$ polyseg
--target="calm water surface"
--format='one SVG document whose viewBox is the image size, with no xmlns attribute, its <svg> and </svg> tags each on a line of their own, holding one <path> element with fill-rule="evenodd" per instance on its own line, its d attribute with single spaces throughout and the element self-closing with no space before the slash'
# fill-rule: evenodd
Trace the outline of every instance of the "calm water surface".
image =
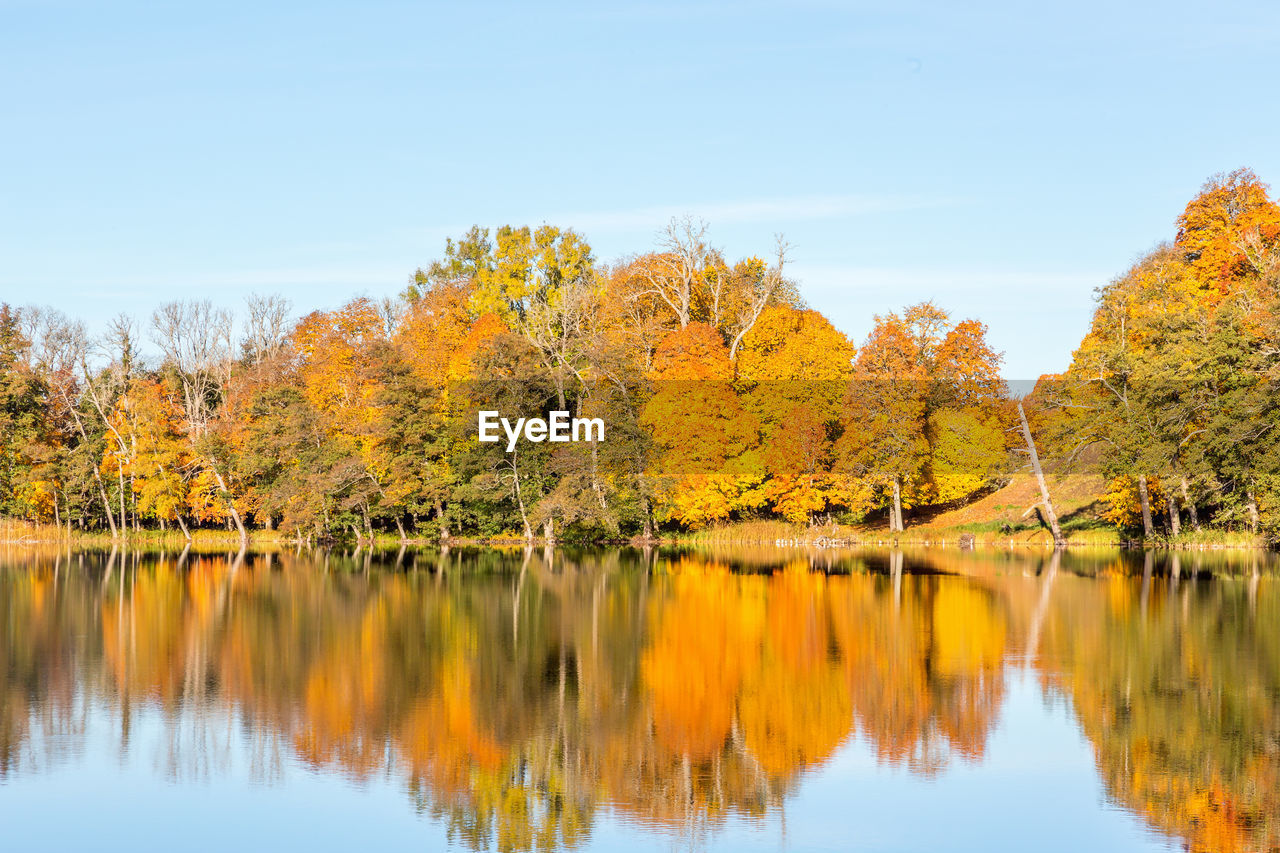
<svg viewBox="0 0 1280 853">
<path fill-rule="evenodd" d="M 4 849 L 300 849 L 1091 851 L 1271 851 L 1280 847 L 1280 596 L 1271 557 L 1157 557 L 1112 553 L 1050 555 L 941 549 L 906 553 L 763 550 L 716 553 L 613 551 L 167 555 L 0 551 L 0 846 Z"/>
</svg>

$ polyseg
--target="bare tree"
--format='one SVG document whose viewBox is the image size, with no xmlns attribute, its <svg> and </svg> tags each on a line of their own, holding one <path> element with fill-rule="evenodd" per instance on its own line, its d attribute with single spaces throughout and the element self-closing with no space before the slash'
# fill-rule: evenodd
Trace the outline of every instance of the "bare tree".
<svg viewBox="0 0 1280 853">
<path fill-rule="evenodd" d="M 209 300 L 169 302 L 153 314 L 154 341 L 160 346 L 166 361 L 176 373 L 182 385 L 188 436 L 194 447 L 207 434 L 213 415 L 230 381 L 233 362 L 233 318 L 229 311 L 214 308 Z M 247 540 L 247 532 L 222 473 L 220 461 L 207 451 L 203 456 L 208 470 L 213 476 L 243 543 Z"/>
<path fill-rule="evenodd" d="M 749 290 L 745 294 L 731 330 L 733 337 L 730 349 L 730 359 L 734 361 L 738 349 L 744 337 L 754 326 L 762 312 L 782 289 L 786 282 L 783 273 L 787 254 L 791 247 L 780 233 L 775 236 L 775 263 L 767 269 L 758 281 L 753 282 Z"/>
<path fill-rule="evenodd" d="M 24 333 L 32 343 L 29 353 L 33 369 L 44 379 L 52 402 L 61 410 L 60 415 L 71 421 L 81 438 L 83 446 L 86 450 L 91 446 L 80 407 L 83 392 L 76 374 L 83 368 L 90 347 L 84 325 L 51 308 L 28 307 L 21 312 Z M 114 540 L 120 533 L 101 475 L 98 460 L 91 460 L 90 468 Z"/>
<path fill-rule="evenodd" d="M 407 304 L 403 299 L 396 297 L 385 297 L 376 303 L 376 309 L 383 326 L 383 333 L 387 339 L 392 339 L 407 313 Z"/>
<path fill-rule="evenodd" d="M 125 379 L 132 375 L 139 359 L 137 344 L 137 323 L 129 314 L 120 313 L 108 323 L 107 330 L 102 340 L 102 347 L 111 365 L 112 371 Z"/>
<path fill-rule="evenodd" d="M 681 328 L 687 327 L 691 319 L 696 291 L 702 281 L 713 254 L 706 238 L 708 225 L 705 221 L 688 216 L 673 218 L 660 235 L 658 253 L 650 258 L 650 262 L 641 266 L 640 274 L 648 286 L 638 295 L 654 295 L 672 309 Z"/>
<path fill-rule="evenodd" d="M 277 294 L 266 296 L 252 294 L 247 299 L 247 316 L 242 344 L 243 356 L 251 363 L 258 363 L 276 356 L 285 344 L 291 305 L 288 300 Z"/>
<path fill-rule="evenodd" d="M 48 307 L 31 305 L 22 307 L 18 314 L 24 336 L 30 343 L 28 350 L 28 362 L 35 373 L 46 378 L 59 373 L 73 374 L 78 365 L 81 351 L 86 345 L 86 335 L 82 322 L 73 321 L 60 311 Z"/>
<path fill-rule="evenodd" d="M 610 281 L 609 289 L 619 294 L 620 298 L 608 302 L 609 309 L 616 314 L 608 320 L 612 329 L 631 343 L 640 359 L 646 372 L 652 367 L 653 354 L 657 346 L 672 330 L 664 305 L 648 287 L 642 276 L 634 274 L 642 261 L 633 257 L 621 260 L 616 268 L 598 268 L 598 273 Z"/>
<path fill-rule="evenodd" d="M 127 395 L 137 357 L 135 324 L 132 318 L 122 313 L 109 322 L 107 332 L 95 348 L 106 358 L 107 367 L 100 371 L 92 369 L 87 358 L 87 348 L 81 351 L 80 367 L 86 396 L 92 404 L 108 433 L 114 438 L 117 448 L 117 465 L 119 516 L 122 531 L 127 532 L 129 525 L 124 477 L 124 463 L 136 461 L 136 431 L 129 430 L 129 440 L 109 415 L 109 411 L 120 397 Z M 136 528 L 138 521 L 135 512 L 134 523 Z"/>
<path fill-rule="evenodd" d="M 633 302 L 643 297 L 654 297 L 671 310 L 682 329 L 688 326 L 695 313 L 704 313 L 709 324 L 723 332 L 730 342 L 730 360 L 734 359 L 743 339 L 755 325 L 764 309 L 789 287 L 795 286 L 784 277 L 784 269 L 790 246 L 780 234 L 776 236 L 775 262 L 758 277 L 732 274 L 718 252 L 709 246 L 707 239 L 708 224 L 704 221 L 687 216 L 672 219 L 659 238 L 659 251 L 635 262 L 636 275 L 644 284 L 627 298 Z"/>
<path fill-rule="evenodd" d="M 210 301 L 178 301 L 167 303 L 155 311 L 152 320 L 155 343 L 160 347 L 166 361 L 175 371 L 182 385 L 184 406 L 189 433 L 193 439 L 204 435 L 217 400 L 229 379 L 232 361 L 232 317 L 229 311 L 214 308 Z"/>
<path fill-rule="evenodd" d="M 537 351 L 555 382 L 560 409 L 567 407 L 566 381 L 571 374 L 582 385 L 587 350 L 592 344 L 599 315 L 601 286 L 590 272 L 562 282 L 554 292 L 531 300 L 519 325 L 520 330 Z"/>
</svg>

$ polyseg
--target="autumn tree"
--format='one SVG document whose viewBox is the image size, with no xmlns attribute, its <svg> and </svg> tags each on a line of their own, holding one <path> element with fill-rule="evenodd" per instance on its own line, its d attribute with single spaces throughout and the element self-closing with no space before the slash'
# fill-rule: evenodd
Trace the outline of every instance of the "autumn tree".
<svg viewBox="0 0 1280 853">
<path fill-rule="evenodd" d="M 1004 388 L 998 372 L 1001 357 L 985 342 L 986 326 L 971 320 L 952 325 L 948 313 L 927 302 L 876 318 L 875 326 L 858 353 L 849 394 L 846 399 L 846 426 L 842 444 L 842 467 L 846 474 L 875 488 L 888 508 L 891 532 L 903 531 L 903 504 L 948 501 L 972 493 L 1000 472 L 1005 456 L 1005 441 L 999 424 Z"/>
<path fill-rule="evenodd" d="M 48 504 L 48 497 L 41 498 L 39 480 L 31 481 L 31 450 L 41 442 L 43 414 L 42 397 L 44 392 L 37 378 L 24 364 L 29 341 L 22 334 L 17 312 L 6 304 L 0 304 L 0 513 L 17 517 L 42 516 L 43 504 Z"/>
<path fill-rule="evenodd" d="M 825 317 L 815 311 L 776 306 L 765 309 L 744 340 L 737 359 L 737 386 L 745 406 L 761 422 L 762 452 L 769 478 L 763 489 L 768 502 L 778 514 L 793 522 L 808 522 L 819 514 L 840 507 L 861 509 L 862 500 L 834 470 L 837 438 L 841 432 L 840 407 L 852 370 L 855 348 Z"/>
<path fill-rule="evenodd" d="M 1274 301 L 1275 234 L 1280 226 L 1280 210 L 1268 197 L 1267 189 L 1250 171 L 1242 170 L 1212 178 L 1179 217 L 1177 241 L 1149 252 L 1124 275 L 1099 291 L 1091 330 L 1075 354 L 1070 372 L 1075 408 L 1092 413 L 1083 423 L 1092 439 L 1105 447 L 1113 519 L 1140 521 L 1145 537 L 1153 536 L 1163 508 L 1169 534 L 1180 533 L 1184 511 L 1198 528 L 1203 508 L 1216 507 L 1223 520 L 1237 519 L 1256 532 L 1261 520 L 1260 504 L 1272 494 L 1271 425 L 1278 404 L 1272 378 L 1277 350 L 1267 344 Z"/>
<path fill-rule="evenodd" d="M 732 369 L 723 340 L 714 328 L 696 321 L 668 335 L 655 353 L 650 377 L 656 389 L 646 404 L 640 421 L 651 433 L 658 452 L 653 473 L 664 479 L 663 498 L 664 515 L 683 524 L 697 526 L 728 518 L 732 512 L 752 506 L 752 490 L 764 477 L 759 456 L 759 425 L 755 416 L 743 408 L 731 383 Z"/>
<path fill-rule="evenodd" d="M 784 277 L 784 269 L 789 246 L 781 236 L 777 238 L 773 263 L 769 264 L 755 256 L 732 265 L 708 242 L 708 224 L 689 216 L 673 218 L 660 235 L 658 251 L 635 258 L 614 279 L 627 290 L 625 298 L 634 305 L 645 307 L 639 316 L 630 317 L 640 327 L 645 318 L 665 313 L 676 329 L 684 329 L 692 322 L 701 322 L 719 331 L 726 341 L 730 361 L 734 360 L 745 335 L 749 333 L 765 309 L 771 305 L 788 304 L 798 308 L 800 302 L 794 283 Z"/>
</svg>

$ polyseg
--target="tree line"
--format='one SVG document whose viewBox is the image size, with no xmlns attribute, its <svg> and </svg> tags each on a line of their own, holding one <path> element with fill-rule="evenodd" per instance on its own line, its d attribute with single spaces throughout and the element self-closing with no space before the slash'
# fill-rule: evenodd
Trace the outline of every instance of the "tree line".
<svg viewBox="0 0 1280 853">
<path fill-rule="evenodd" d="M 1253 531 L 1274 531 L 1280 518 L 1280 439 L 1275 428 L 1280 402 L 1280 209 L 1253 171 L 1242 169 L 1212 177 L 1178 217 L 1176 237 L 1141 256 L 1124 274 L 1097 290 L 1092 322 L 1065 375 L 1043 378 L 1033 397 L 1041 426 L 1056 442 L 1056 452 L 1068 463 L 1087 447 L 1099 447 L 1102 469 L 1107 476 L 1106 513 L 1113 522 L 1151 537 L 1161 530 L 1176 536 L 1186 523 L 1198 530 L 1207 525 Z"/>
<path fill-rule="evenodd" d="M 78 529 L 101 529 L 120 537 L 147 528 L 279 529 L 303 541 L 393 532 L 403 539 L 467 536 L 610 539 L 766 516 L 798 523 L 871 521 L 901 532 L 912 513 L 961 501 L 1005 481 L 1029 458 L 1035 463 L 1044 515 L 1062 540 L 1041 462 L 1059 471 L 1088 459 L 1107 473 L 1107 515 L 1150 536 L 1189 524 L 1268 529 L 1278 516 L 1274 377 L 1280 346 L 1276 294 L 1279 212 L 1255 174 L 1245 170 L 1211 179 L 1178 219 L 1178 234 L 1097 293 L 1093 323 L 1064 375 L 1044 377 L 1022 401 L 1011 396 L 983 324 L 925 302 L 877 317 L 859 346 L 804 302 L 787 271 L 788 245 L 781 239 L 767 256 L 727 259 L 697 219 L 673 219 L 651 251 L 604 263 L 580 234 L 553 226 L 473 228 L 413 275 L 403 294 L 379 301 L 363 297 L 295 320 L 280 296 L 251 297 L 238 317 L 203 300 L 167 302 L 144 322 L 121 315 L 94 339 L 76 319 L 40 307 L 0 307 L 0 514 Z M 604 443 L 478 443 L 476 413 L 488 409 L 515 417 L 544 417 L 553 410 L 602 419 L 609 426 Z"/>
</svg>

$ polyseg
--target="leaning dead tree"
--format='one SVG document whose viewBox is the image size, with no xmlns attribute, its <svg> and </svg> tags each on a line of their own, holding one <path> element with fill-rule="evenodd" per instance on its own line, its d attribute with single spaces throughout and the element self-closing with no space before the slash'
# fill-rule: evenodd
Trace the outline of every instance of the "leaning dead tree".
<svg viewBox="0 0 1280 853">
<path fill-rule="evenodd" d="M 1045 516 L 1050 528 L 1054 543 L 1057 548 L 1065 547 L 1066 540 L 1063 534 L 1056 514 L 1054 510 L 1035 444 L 1022 403 L 1018 402 L 1017 406 L 1020 419 L 1020 430 L 1026 445 L 1026 451 L 1030 459 L 1031 466 L 1039 487 L 1041 498 L 1041 504 L 1045 511 Z"/>
</svg>

